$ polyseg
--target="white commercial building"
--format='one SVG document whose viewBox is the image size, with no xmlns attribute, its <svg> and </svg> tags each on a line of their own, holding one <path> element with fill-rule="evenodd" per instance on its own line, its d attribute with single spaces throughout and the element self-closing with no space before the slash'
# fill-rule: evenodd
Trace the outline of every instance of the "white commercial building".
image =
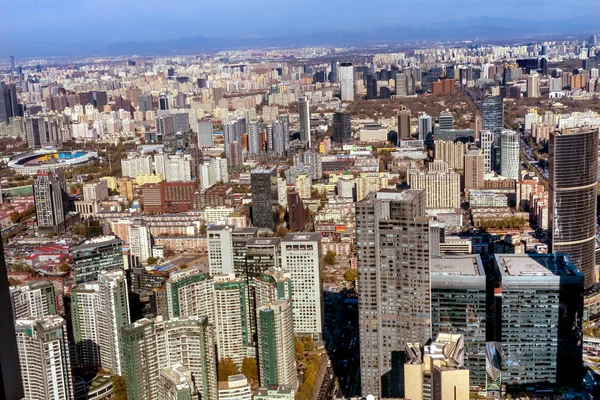
<svg viewBox="0 0 600 400">
<path fill-rule="evenodd" d="M 355 92 L 354 87 L 354 66 L 350 63 L 341 63 L 340 66 L 340 77 L 341 99 L 343 101 L 354 101 L 354 96 Z"/>
<path fill-rule="evenodd" d="M 315 340 L 322 340 L 322 326 L 323 312 L 320 260 L 320 245 L 321 235 L 317 233 L 287 233 L 281 242 L 281 252 L 282 268 L 290 272 L 292 281 L 294 328 L 295 334 L 311 336 Z"/>
<path fill-rule="evenodd" d="M 209 272 L 211 276 L 220 275 L 234 274 L 233 252 L 232 231 L 232 227 L 224 225 L 216 225 L 209 227 L 207 230 L 208 242 L 208 250 Z"/>
<path fill-rule="evenodd" d="M 508 130 L 503 130 L 501 136 L 501 175 L 508 178 L 518 181 L 519 180 L 520 164 L 519 152 L 520 146 L 519 134 L 516 132 Z"/>
</svg>

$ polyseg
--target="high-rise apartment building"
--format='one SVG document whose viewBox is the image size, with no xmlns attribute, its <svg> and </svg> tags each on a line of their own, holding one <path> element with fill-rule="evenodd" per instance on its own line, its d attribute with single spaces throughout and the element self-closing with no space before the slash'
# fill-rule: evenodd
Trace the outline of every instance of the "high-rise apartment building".
<svg viewBox="0 0 600 400">
<path fill-rule="evenodd" d="M 265 167 L 251 170 L 251 183 L 252 205 L 252 221 L 253 225 L 259 228 L 267 228 L 274 231 L 276 227 L 277 215 L 277 182 L 276 167 Z"/>
<path fill-rule="evenodd" d="M 258 308 L 257 315 L 259 369 L 260 383 L 262 387 L 268 387 L 275 384 L 296 387 L 297 383 L 295 357 L 292 305 L 290 298 L 284 298 Z"/>
<path fill-rule="evenodd" d="M 427 208 L 460 208 L 460 176 L 458 173 L 449 171 L 447 162 L 437 160 L 429 164 L 429 171 L 409 170 L 408 177 L 408 183 L 412 189 L 425 189 L 427 198 Z"/>
<path fill-rule="evenodd" d="M 165 292 L 167 307 L 167 314 L 169 318 L 195 316 L 193 315 L 207 316 L 210 323 L 214 323 L 214 316 L 215 312 L 214 303 L 214 280 L 208 275 L 199 271 L 197 267 L 190 268 L 176 271 L 171 274 L 165 285 Z"/>
<path fill-rule="evenodd" d="M 96 280 L 101 271 L 119 269 L 123 269 L 124 265 L 123 259 L 122 240 L 112 236 L 104 236 L 85 241 L 84 243 L 72 249 L 74 264 L 72 271 L 72 275 L 77 283 L 79 283 Z"/>
<path fill-rule="evenodd" d="M 571 262 L 585 275 L 585 288 L 591 287 L 596 281 L 595 268 L 596 219 L 598 169 L 598 129 L 573 129 L 551 134 L 549 145 L 549 190 L 550 196 L 549 203 L 549 232 L 551 236 L 551 248 L 553 253 L 568 254 Z"/>
<path fill-rule="evenodd" d="M 308 148 L 312 147 L 311 146 L 310 117 L 310 104 L 308 98 L 303 96 L 298 99 L 298 108 L 300 128 L 300 137 L 301 141 L 307 144 Z"/>
<path fill-rule="evenodd" d="M 208 252 L 209 272 L 211 276 L 234 274 L 233 246 L 232 237 L 233 228 L 231 226 L 221 225 L 214 225 L 207 228 L 208 246 Z"/>
<path fill-rule="evenodd" d="M 501 166 L 500 175 L 517 181 L 519 180 L 520 166 L 520 137 L 518 133 L 510 130 L 503 130 L 501 136 Z"/>
<path fill-rule="evenodd" d="M 457 170 L 464 170 L 464 155 L 468 146 L 461 141 L 443 140 L 435 140 L 434 143 L 435 159 L 445 161 L 450 169 Z"/>
<path fill-rule="evenodd" d="M 252 121 L 247 124 L 248 144 L 247 148 L 248 150 L 248 156 L 253 157 L 260 155 L 265 150 L 262 144 L 262 124 L 257 121 Z"/>
<path fill-rule="evenodd" d="M 493 171 L 492 167 L 493 165 L 492 149 L 493 143 L 493 135 L 492 131 L 488 130 L 482 130 L 480 135 L 481 145 L 481 149 L 483 154 L 484 160 L 484 171 L 485 173 Z"/>
<path fill-rule="evenodd" d="M 130 313 L 126 275 L 123 271 L 104 271 L 99 274 L 97 281 L 80 284 L 71 289 L 71 309 L 74 341 L 76 346 L 78 364 L 88 367 L 100 367 L 110 371 L 114 374 L 121 375 L 123 371 L 121 356 L 121 329 L 130 323 Z"/>
<path fill-rule="evenodd" d="M 354 87 L 354 68 L 352 63 L 340 63 L 340 77 L 341 99 L 343 101 L 354 101 L 355 90 Z"/>
<path fill-rule="evenodd" d="M 54 285 L 50 281 L 41 280 L 10 287 L 10 295 L 14 319 L 21 319 L 29 317 L 33 317 L 39 319 L 52 315 L 57 315 L 57 309 Z"/>
<path fill-rule="evenodd" d="M 464 365 L 470 372 L 471 385 L 482 388 L 486 387 L 486 290 L 486 275 L 479 255 L 458 255 L 431 258 L 431 305 L 432 335 L 436 336 L 440 334 L 461 334 L 464 338 Z"/>
<path fill-rule="evenodd" d="M 351 118 L 350 114 L 343 112 L 335 112 L 333 118 L 333 130 L 332 141 L 338 143 L 345 143 L 349 142 L 352 138 L 351 125 Z"/>
<path fill-rule="evenodd" d="M 217 400 L 217 391 L 216 362 L 214 352 L 213 326 L 209 323 L 207 317 L 195 317 L 175 318 L 168 320 L 158 317 L 152 320 L 146 319 L 139 320 L 127 326 L 122 329 L 123 343 L 123 368 L 127 383 L 127 393 L 129 399 L 137 399 L 160 400 L 159 393 L 159 376 L 162 369 L 180 364 L 189 370 L 196 391 L 191 398 L 199 397 L 205 400 Z"/>
<path fill-rule="evenodd" d="M 464 182 L 465 189 L 482 189 L 484 186 L 484 156 L 480 150 L 476 148 L 470 148 L 464 156 L 464 170 L 465 184 Z"/>
<path fill-rule="evenodd" d="M 489 96 L 484 98 L 482 105 L 482 129 L 492 131 L 491 160 L 491 170 L 496 172 L 500 171 L 501 134 L 503 129 L 504 121 L 504 109 L 502 97 L 491 97 Z"/>
<path fill-rule="evenodd" d="M 181 400 L 194 399 L 198 393 L 195 385 L 191 370 L 179 363 L 173 365 L 162 369 L 161 368 L 158 379 L 158 399 Z"/>
<path fill-rule="evenodd" d="M 235 275 L 220 275 L 214 277 L 215 334 L 217 346 L 217 354 L 220 360 L 226 358 L 230 359 L 240 368 L 248 350 L 247 348 L 250 341 L 250 323 L 248 315 L 249 309 L 246 282 L 242 280 L 236 279 Z"/>
<path fill-rule="evenodd" d="M 376 99 L 377 97 L 377 77 L 372 74 L 368 74 L 366 78 L 366 86 L 367 90 L 366 99 L 369 100 Z"/>
<path fill-rule="evenodd" d="M 19 363 L 9 366 L 13 369 L 17 369 L 20 364 L 25 399 L 54 400 L 74 400 L 74 395 L 69 356 L 69 346 L 67 336 L 67 325 L 65 319 L 55 315 L 38 319 L 31 317 L 17 320 L 15 324 L 19 358 Z M 7 399 L 16 399 L 16 397 L 7 397 Z"/>
<path fill-rule="evenodd" d="M 3 241 L 0 239 L 0 318 L 3 322 L 0 326 L 0 336 L 2 340 L 0 344 L 0 382 L 0 398 L 7 399 L 20 399 L 24 396 L 22 379 L 20 369 L 15 367 L 19 364 L 19 354 L 17 348 L 17 342 L 15 334 L 15 325 L 13 317 L 13 311 L 11 308 L 11 298 L 4 252 L 3 247 Z"/>
<path fill-rule="evenodd" d="M 36 209 L 36 217 L 39 230 L 50 230 L 56 233 L 64 232 L 65 228 L 65 217 L 68 210 L 67 205 L 67 201 L 66 182 L 64 172 L 60 169 L 50 170 L 39 171 L 34 184 L 34 194 Z"/>
<path fill-rule="evenodd" d="M 138 99 L 139 111 L 144 112 L 153 110 L 152 94 L 139 94 Z"/>
<path fill-rule="evenodd" d="M 361 393 L 382 397 L 403 397 L 402 367 L 404 351 L 407 343 L 426 343 L 431 336 L 430 272 L 430 222 L 425 216 L 426 194 L 424 190 L 407 190 L 403 191 L 381 191 L 356 204 L 356 224 L 358 267 L 358 285 L 361 289 L 359 300 L 361 383 Z M 297 303 L 294 296 L 294 308 Z"/>
<path fill-rule="evenodd" d="M 321 235 L 316 233 L 287 233 L 281 241 L 281 256 L 282 268 L 290 273 L 293 293 L 293 308 L 294 332 L 299 335 L 309 336 L 316 341 L 322 339 L 323 327 L 323 305 L 320 260 L 320 245 Z"/>
<path fill-rule="evenodd" d="M 146 263 L 147 259 L 152 256 L 152 243 L 149 228 L 140 221 L 134 221 L 128 228 L 128 234 L 130 250 L 130 255 L 136 258 L 137 263 Z"/>
</svg>

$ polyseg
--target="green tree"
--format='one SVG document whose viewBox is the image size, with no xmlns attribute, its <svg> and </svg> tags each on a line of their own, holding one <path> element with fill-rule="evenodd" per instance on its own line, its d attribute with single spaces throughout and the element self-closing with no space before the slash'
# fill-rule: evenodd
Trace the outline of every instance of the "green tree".
<svg viewBox="0 0 600 400">
<path fill-rule="evenodd" d="M 113 399 L 118 400 L 127 400 L 127 391 L 126 380 L 124 376 L 114 376 L 112 377 L 113 383 Z"/>
<path fill-rule="evenodd" d="M 347 269 L 344 274 L 344 279 L 349 282 L 353 282 L 357 279 L 358 275 L 358 273 L 357 269 L 355 269 L 349 268 L 351 269 Z"/>
<path fill-rule="evenodd" d="M 68 264 L 64 263 L 59 267 L 59 270 L 62 272 L 66 272 L 70 270 L 70 266 Z"/>
<path fill-rule="evenodd" d="M 73 226 L 72 230 L 74 231 L 72 232 L 79 236 L 83 236 L 81 237 L 87 236 L 86 233 L 86 229 L 84 225 L 82 224 L 78 224 L 74 226 Z"/>
<path fill-rule="evenodd" d="M 222 358 L 218 363 L 218 381 L 227 381 L 228 377 L 234 375 L 239 374 L 239 370 L 231 358 Z"/>
<path fill-rule="evenodd" d="M 324 261 L 326 265 L 334 265 L 336 261 L 336 256 L 337 256 L 336 252 L 329 250 L 328 250 L 324 257 Z"/>
<path fill-rule="evenodd" d="M 148 257 L 147 262 L 146 260 L 147 264 L 153 265 L 156 265 L 158 263 L 158 259 L 155 257 Z"/>
<path fill-rule="evenodd" d="M 277 237 L 281 237 L 286 236 L 284 235 L 288 233 L 288 229 L 284 226 L 282 225 L 279 225 L 277 229 L 275 234 Z"/>
<path fill-rule="evenodd" d="M 242 364 L 241 373 L 246 376 L 247 379 L 252 383 L 258 383 L 258 367 L 256 358 L 251 358 L 245 357 Z"/>
<path fill-rule="evenodd" d="M 207 229 L 206 225 L 204 224 L 202 224 L 199 229 L 199 234 L 202 235 L 206 235 Z"/>
<path fill-rule="evenodd" d="M 295 350 L 297 357 L 303 355 L 305 350 L 304 346 L 302 342 L 299 338 L 296 337 L 294 340 L 295 346 Z"/>
</svg>

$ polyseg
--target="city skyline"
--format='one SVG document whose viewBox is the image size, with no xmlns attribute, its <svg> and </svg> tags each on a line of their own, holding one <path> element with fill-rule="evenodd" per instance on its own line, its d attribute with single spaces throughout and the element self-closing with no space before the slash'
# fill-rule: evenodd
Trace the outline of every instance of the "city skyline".
<svg viewBox="0 0 600 400">
<path fill-rule="evenodd" d="M 180 20 L 164 20 L 164 15 L 152 15 L 144 20 L 151 25 L 152 18 L 161 18 L 162 30 L 142 29 L 141 25 L 132 30 L 121 31 L 118 26 L 129 23 L 123 17 L 94 14 L 98 24 L 111 28 L 101 35 L 85 34 L 88 26 L 80 26 L 75 22 L 65 28 L 53 26 L 50 32 L 42 32 L 35 29 L 20 30 L 23 24 L 7 25 L 0 27 L 0 35 L 10 36 L 13 40 L 0 42 L 0 57 L 7 59 L 12 55 L 17 58 L 54 57 L 68 57 L 98 55 L 139 55 L 184 54 L 267 47 L 294 48 L 305 46 L 341 46 L 386 44 L 393 45 L 443 41 L 481 40 L 499 42 L 510 40 L 532 41 L 542 37 L 553 38 L 571 35 L 584 38 L 597 29 L 596 21 L 600 15 L 590 0 L 589 6 L 581 5 L 581 15 L 567 18 L 535 12 L 526 13 L 527 17 L 487 12 L 469 14 L 457 5 L 455 11 L 447 12 L 429 11 L 426 23 L 417 11 L 399 16 L 392 13 L 386 13 L 383 19 L 374 15 L 371 22 L 360 13 L 339 18 L 343 23 L 333 21 L 313 27 L 306 21 L 291 21 L 278 15 L 271 19 L 280 25 L 270 24 L 268 28 L 254 28 L 247 23 L 248 14 L 232 15 L 228 25 L 234 29 L 223 29 L 218 19 L 198 27 L 197 22 L 185 24 Z M 48 18 L 46 13 L 38 18 Z M 20 20 L 17 14 L 13 20 Z M 10 16 L 11 9 L 5 13 Z M 44 26 L 43 20 L 38 26 Z M 372 12 L 365 11 L 366 16 Z"/>
</svg>

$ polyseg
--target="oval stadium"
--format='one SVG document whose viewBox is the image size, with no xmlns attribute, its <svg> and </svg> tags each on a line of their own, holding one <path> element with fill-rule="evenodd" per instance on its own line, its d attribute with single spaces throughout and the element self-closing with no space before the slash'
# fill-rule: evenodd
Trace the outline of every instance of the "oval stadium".
<svg viewBox="0 0 600 400">
<path fill-rule="evenodd" d="M 97 158 L 98 153 L 92 151 L 80 150 L 69 152 L 61 152 L 54 149 L 44 149 L 21 154 L 15 157 L 8 163 L 8 167 L 23 175 L 35 175 L 38 171 L 59 168 L 68 168 L 73 166 L 85 164 Z"/>
</svg>

